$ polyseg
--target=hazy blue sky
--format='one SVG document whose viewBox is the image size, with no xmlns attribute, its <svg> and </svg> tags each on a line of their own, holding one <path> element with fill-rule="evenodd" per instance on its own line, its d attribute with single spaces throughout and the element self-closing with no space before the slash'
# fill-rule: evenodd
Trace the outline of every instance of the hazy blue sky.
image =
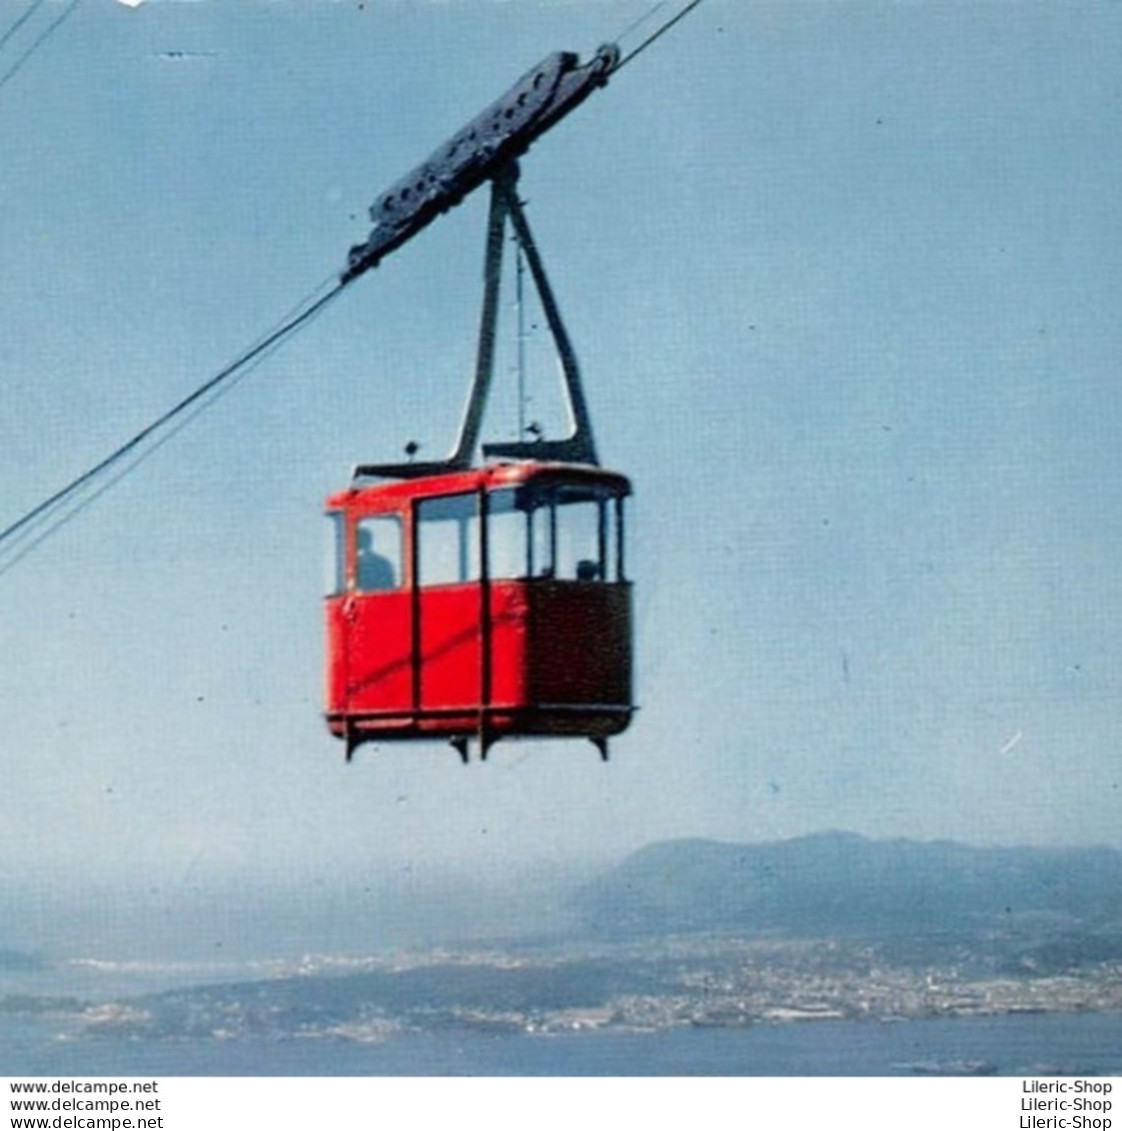
<svg viewBox="0 0 1122 1131">
<path fill-rule="evenodd" d="M 1122 843 L 1122 467 L 1122 222 L 1122 4 L 707 2 L 530 152 L 521 189 L 584 369 L 603 460 L 634 477 L 640 714 L 605 767 L 586 744 L 506 744 L 466 770 L 443 746 L 364 748 L 351 767 L 321 721 L 322 502 L 357 462 L 395 458 L 410 437 L 432 456 L 450 447 L 473 358 L 485 205 L 481 193 L 393 257 L 90 510 L 0 579 L 0 875 L 195 877 L 221 873 L 308 876 L 465 863 L 478 872 L 615 855 L 665 836 L 767 839 L 828 828 L 973 842 Z M 593 51 L 652 6 L 623 0 L 204 0 L 86 1 L 1 89 L 0 526 L 6 525 L 214 373 L 344 263 L 347 248 L 366 237 L 368 203 L 551 50 Z M 553 366 L 544 334 L 530 344 L 533 408 L 546 409 Z M 63 6 L 53 1 L 0 53 L 0 73 Z M 509 437 L 515 404 L 501 389 L 489 434 Z M 26 4 L 0 0 L 2 30 Z"/>
</svg>

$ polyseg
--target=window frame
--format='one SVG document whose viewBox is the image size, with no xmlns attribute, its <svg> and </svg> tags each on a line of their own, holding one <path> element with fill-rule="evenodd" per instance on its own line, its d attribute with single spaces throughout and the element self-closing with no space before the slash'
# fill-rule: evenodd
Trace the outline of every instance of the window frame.
<svg viewBox="0 0 1122 1131">
<path fill-rule="evenodd" d="M 445 586 L 477 584 L 486 576 L 486 505 L 481 490 L 468 490 L 416 498 L 413 506 L 414 584 L 419 589 L 430 589 Z M 447 569 L 438 572 L 438 580 L 426 580 L 425 529 L 432 530 L 447 521 L 454 521 L 457 527 L 455 535 L 456 578 L 446 577 Z M 426 519 L 425 510 L 453 500 L 471 500 L 473 505 L 471 513 Z"/>
<path fill-rule="evenodd" d="M 399 591 L 407 585 L 406 554 L 406 528 L 403 514 L 395 511 L 381 511 L 355 515 L 351 527 L 351 551 L 348 589 L 355 594 L 366 596 Z M 374 523 L 393 524 L 396 531 L 393 542 L 393 553 L 384 553 L 380 549 L 383 539 L 374 537 L 374 552 L 386 561 L 393 573 L 394 581 L 393 585 L 368 588 L 361 584 L 362 563 L 360 549 L 360 532 L 365 525 Z"/>
</svg>

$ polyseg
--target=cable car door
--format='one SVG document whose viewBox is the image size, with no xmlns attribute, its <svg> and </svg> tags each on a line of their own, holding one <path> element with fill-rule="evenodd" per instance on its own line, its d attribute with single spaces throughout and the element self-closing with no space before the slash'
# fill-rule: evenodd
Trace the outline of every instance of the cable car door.
<svg viewBox="0 0 1122 1131">
<path fill-rule="evenodd" d="M 477 712 L 483 700 L 481 650 L 481 604 L 486 586 L 482 583 L 480 509 L 478 493 L 472 492 L 422 499 L 416 504 L 419 668 L 419 701 L 422 714 L 430 718 L 449 718 L 468 712 Z"/>
<path fill-rule="evenodd" d="M 343 655 L 340 674 L 347 716 L 368 715 L 390 718 L 411 716 L 413 703 L 411 595 L 405 583 L 404 554 L 405 537 L 402 517 L 394 513 L 359 517 L 351 532 L 347 589 L 336 628 L 340 635 Z"/>
</svg>

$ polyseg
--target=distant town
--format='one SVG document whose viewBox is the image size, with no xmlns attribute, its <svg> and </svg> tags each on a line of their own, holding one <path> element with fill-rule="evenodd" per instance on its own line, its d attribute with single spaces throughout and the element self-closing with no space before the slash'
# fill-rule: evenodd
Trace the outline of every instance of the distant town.
<svg viewBox="0 0 1122 1131">
<path fill-rule="evenodd" d="M 694 937 L 557 952 L 439 951 L 390 959 L 307 959 L 297 971 L 285 970 L 262 982 L 212 986 L 93 1005 L 56 1001 L 52 1007 L 70 1037 L 118 1036 L 136 1038 L 271 1036 L 376 1041 L 402 1033 L 454 1028 L 535 1034 L 601 1029 L 648 1031 L 685 1026 L 739 1026 L 847 1019 L 877 1021 L 1006 1014 L 1122 1010 L 1122 962 L 1100 962 L 1066 973 L 977 974 L 969 969 L 972 960 L 900 964 L 877 945 L 849 940 L 764 940 Z"/>
<path fill-rule="evenodd" d="M 1122 854 L 1110 850 L 974 849 L 959 845 L 872 841 L 846 834 L 826 834 L 767 845 L 731 845 L 702 841 L 672 842 L 647 848 L 573 893 L 571 929 L 543 938 L 507 938 L 360 956 L 313 956 L 260 969 L 262 977 L 96 1001 L 24 994 L 0 999 L 0 1013 L 49 1021 L 68 1039 L 311 1038 L 374 1042 L 400 1034 L 453 1029 L 538 1034 L 591 1030 L 656 1031 L 680 1027 L 741 1027 L 809 1021 L 918 1019 L 1122 1010 Z M 25 960 L 9 953 L 9 966 Z"/>
</svg>

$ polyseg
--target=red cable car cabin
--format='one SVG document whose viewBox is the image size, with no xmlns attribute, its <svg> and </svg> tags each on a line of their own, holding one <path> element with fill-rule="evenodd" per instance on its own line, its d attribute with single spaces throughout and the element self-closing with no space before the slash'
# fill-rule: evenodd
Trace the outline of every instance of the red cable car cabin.
<svg viewBox="0 0 1122 1131">
<path fill-rule="evenodd" d="M 633 712 L 631 658 L 631 588 L 624 569 L 624 502 L 631 490 L 626 477 L 594 466 L 521 461 L 392 482 L 354 486 L 329 498 L 326 509 L 335 524 L 336 570 L 326 609 L 328 642 L 327 721 L 332 732 L 346 740 L 348 758 L 360 742 L 381 739 L 445 738 L 455 745 L 466 762 L 468 738 L 477 737 L 483 758 L 490 743 L 505 737 L 587 736 L 607 756 L 607 738 L 625 730 Z"/>
</svg>

